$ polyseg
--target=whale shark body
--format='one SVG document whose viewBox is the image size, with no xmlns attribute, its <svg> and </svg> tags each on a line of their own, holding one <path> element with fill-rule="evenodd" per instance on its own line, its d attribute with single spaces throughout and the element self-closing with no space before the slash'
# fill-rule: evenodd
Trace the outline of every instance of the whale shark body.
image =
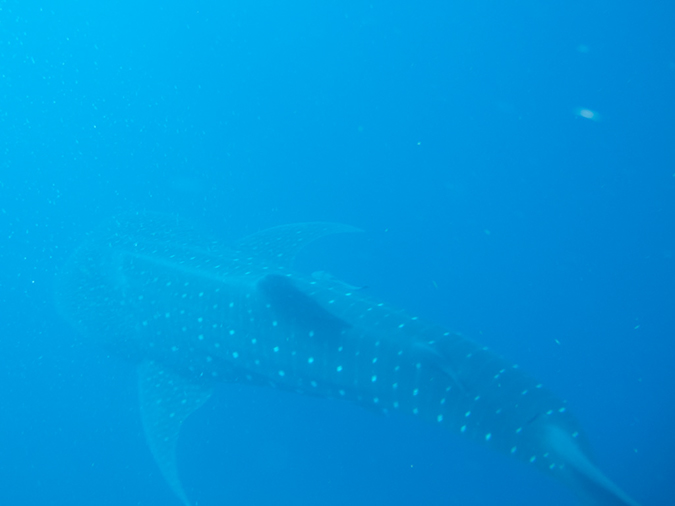
<svg viewBox="0 0 675 506">
<path fill-rule="evenodd" d="M 208 400 L 217 381 L 275 387 L 316 396 L 344 399 L 376 411 L 406 413 L 493 448 L 570 485 L 589 505 L 637 505 L 597 469 L 589 457 L 588 443 L 565 403 L 514 365 L 475 342 L 368 296 L 365 291 L 324 274 L 304 276 L 291 268 L 297 252 L 308 243 L 329 234 L 357 231 L 349 226 L 327 223 L 303 223 L 276 227 L 225 245 L 169 218 L 146 214 L 122 216 L 97 232 L 75 252 L 59 277 L 57 300 L 61 312 L 88 341 L 94 341 L 137 364 L 141 415 L 148 445 L 166 481 L 182 504 L 190 505 L 177 471 L 176 447 L 182 423 Z"/>
</svg>

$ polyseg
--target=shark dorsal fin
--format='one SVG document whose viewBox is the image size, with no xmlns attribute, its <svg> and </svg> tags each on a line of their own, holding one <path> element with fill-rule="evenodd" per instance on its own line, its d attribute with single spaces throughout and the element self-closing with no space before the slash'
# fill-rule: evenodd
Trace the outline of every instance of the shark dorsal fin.
<svg viewBox="0 0 675 506">
<path fill-rule="evenodd" d="M 348 225 L 326 222 L 306 222 L 279 226 L 260 231 L 238 240 L 231 246 L 236 250 L 278 267 L 290 268 L 298 252 L 305 246 L 316 240 L 329 235 L 340 233 L 361 232 L 362 230 Z"/>
<path fill-rule="evenodd" d="M 156 462 L 163 476 L 174 492 L 186 506 L 190 504 L 180 482 L 176 461 L 176 448 L 181 426 L 184 421 L 210 398 L 212 391 L 211 386 L 203 383 L 190 381 L 152 361 L 145 361 L 138 366 L 139 386 L 139 396 L 142 420 L 147 441 Z"/>
<path fill-rule="evenodd" d="M 270 274 L 261 279 L 258 283 L 258 288 L 280 321 L 296 329 L 305 331 L 319 339 L 337 339 L 341 333 L 351 328 L 350 324 L 329 312 L 313 299 L 295 286 L 290 277 L 276 274 Z"/>
</svg>

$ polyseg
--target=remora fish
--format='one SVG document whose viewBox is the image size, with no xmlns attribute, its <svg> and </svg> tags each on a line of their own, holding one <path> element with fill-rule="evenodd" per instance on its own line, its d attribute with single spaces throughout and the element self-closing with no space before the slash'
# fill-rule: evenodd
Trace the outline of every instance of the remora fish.
<svg viewBox="0 0 675 506">
<path fill-rule="evenodd" d="M 87 338 L 137 362 L 142 420 L 149 447 L 167 483 L 186 506 L 190 504 L 179 479 L 175 454 L 180 428 L 185 419 L 209 399 L 215 381 L 268 385 L 318 396 L 343 398 L 371 409 L 408 413 L 510 455 L 571 486 L 587 503 L 601 505 L 638 505 L 597 469 L 588 456 L 588 445 L 578 425 L 561 400 L 517 368 L 483 346 L 368 297 L 364 291 L 326 275 L 304 276 L 291 270 L 295 254 L 308 243 L 329 234 L 356 231 L 353 227 L 328 223 L 305 223 L 282 226 L 259 232 L 227 246 L 206 238 L 168 218 L 147 214 L 125 215 L 95 234 L 75 252 L 59 277 L 57 302 L 62 314 Z"/>
</svg>

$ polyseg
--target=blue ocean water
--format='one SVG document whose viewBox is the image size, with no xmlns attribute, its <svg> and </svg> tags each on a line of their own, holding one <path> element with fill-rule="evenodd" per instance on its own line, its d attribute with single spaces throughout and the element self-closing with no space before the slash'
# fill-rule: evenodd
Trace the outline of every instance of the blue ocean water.
<svg viewBox="0 0 675 506">
<path fill-rule="evenodd" d="M 123 211 L 171 212 L 228 241 L 279 223 L 320 220 L 348 223 L 366 230 L 366 235 L 328 238 L 310 246 L 297 261 L 302 272 L 325 270 L 394 304 L 486 344 L 530 372 L 566 400 L 586 429 L 602 471 L 644 505 L 675 504 L 674 466 L 675 250 L 675 9 L 671 2 L 433 2 L 285 2 L 111 2 L 8 0 L 0 3 L 0 505 L 178 505 L 159 473 L 142 435 L 133 365 L 88 346 L 55 313 L 53 290 L 54 274 L 91 229 Z M 465 504 L 576 505 L 572 492 L 518 463 L 411 418 L 377 416 L 342 402 L 306 398 L 272 390 L 223 385 L 213 400 L 186 422 L 177 452 L 187 494 L 200 506 L 228 504 Z"/>
</svg>

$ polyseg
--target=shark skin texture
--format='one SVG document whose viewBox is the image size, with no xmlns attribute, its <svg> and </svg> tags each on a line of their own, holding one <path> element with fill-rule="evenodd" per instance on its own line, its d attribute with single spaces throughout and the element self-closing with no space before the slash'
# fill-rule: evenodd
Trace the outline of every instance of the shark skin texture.
<svg viewBox="0 0 675 506">
<path fill-rule="evenodd" d="M 191 504 L 181 484 L 176 461 L 176 447 L 182 423 L 209 399 L 216 382 L 237 382 L 278 388 L 310 395 L 344 399 L 374 411 L 405 413 L 487 446 L 569 485 L 584 504 L 609 506 L 638 505 L 593 465 L 587 440 L 565 403 L 513 364 L 471 340 L 367 296 L 365 291 L 320 272 L 308 277 L 291 268 L 296 254 L 308 243 L 330 234 L 360 231 L 347 225 L 314 222 L 277 226 L 226 245 L 167 216 L 139 213 L 121 216 L 95 232 L 76 250 L 58 277 L 56 300 L 60 313 L 85 338 L 137 364 L 141 416 L 147 441 L 159 469 L 180 502 L 187 506 Z"/>
</svg>

